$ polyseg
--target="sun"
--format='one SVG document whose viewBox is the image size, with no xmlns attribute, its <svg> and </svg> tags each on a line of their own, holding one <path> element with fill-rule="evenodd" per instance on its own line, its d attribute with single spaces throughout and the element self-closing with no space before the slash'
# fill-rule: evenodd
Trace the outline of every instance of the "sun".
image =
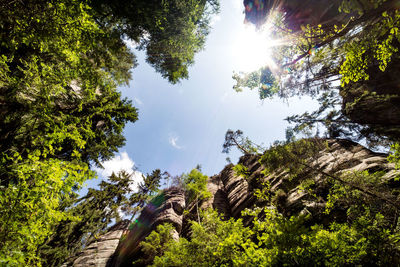
<svg viewBox="0 0 400 267">
<path fill-rule="evenodd" d="M 262 67 L 267 66 L 271 68 L 276 68 L 276 64 L 273 59 L 272 54 L 272 47 L 276 46 L 277 42 L 270 37 L 269 31 L 269 27 L 264 27 L 261 29 L 256 29 L 254 25 L 244 24 L 236 33 L 236 39 L 233 45 L 233 53 L 235 64 L 239 67 L 238 71 L 248 72 L 257 70 Z"/>
</svg>

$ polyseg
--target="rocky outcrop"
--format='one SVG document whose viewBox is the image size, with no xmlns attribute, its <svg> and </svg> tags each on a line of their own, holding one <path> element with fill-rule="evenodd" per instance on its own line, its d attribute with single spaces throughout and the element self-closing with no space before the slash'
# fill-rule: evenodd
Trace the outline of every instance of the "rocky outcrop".
<svg viewBox="0 0 400 267">
<path fill-rule="evenodd" d="M 118 245 L 123 232 L 128 226 L 130 222 L 129 220 L 124 220 L 111 227 L 108 232 L 102 235 L 84 249 L 77 257 L 73 262 L 68 264 L 64 264 L 63 266 L 85 267 L 96 266 L 106 266 L 110 261 Z"/>
<path fill-rule="evenodd" d="M 252 0 L 244 0 L 243 2 L 245 9 L 245 19 L 250 22 L 259 26 L 263 24 L 269 15 L 274 12 L 279 11 L 284 15 L 285 23 L 289 29 L 296 31 L 300 30 L 301 25 L 310 25 L 315 26 L 322 23 L 325 27 L 343 24 L 346 18 L 350 17 L 350 14 L 341 13 L 338 11 L 339 7 L 342 2 L 341 0 L 308 0 L 304 1 L 284 0 L 279 1 L 279 4 L 272 0 L 262 0 L 258 1 Z"/>
<path fill-rule="evenodd" d="M 312 158 L 308 159 L 308 165 L 312 168 L 305 168 L 293 178 L 287 171 L 284 166 L 267 175 L 263 174 L 264 167 L 259 162 L 260 156 L 254 155 L 247 155 L 242 157 L 239 162 L 248 168 L 249 176 L 245 178 L 237 175 L 232 169 L 233 165 L 229 165 L 219 174 L 210 178 L 209 190 L 213 193 L 213 197 L 203 204 L 202 208 L 212 207 L 229 217 L 239 217 L 243 209 L 258 205 L 264 205 L 254 197 L 254 189 L 261 188 L 262 183 L 268 183 L 270 187 L 270 194 L 275 197 L 275 204 L 279 210 L 289 216 L 300 213 L 312 214 L 315 221 L 322 222 L 327 219 L 324 212 L 331 183 L 329 175 L 339 177 L 343 175 L 366 170 L 373 172 L 382 170 L 386 172 L 382 180 L 389 185 L 396 183 L 394 178 L 400 174 L 394 168 L 393 164 L 388 164 L 386 154 L 373 152 L 353 142 L 345 140 L 319 140 L 322 149 Z M 305 190 L 301 185 L 306 181 L 311 184 L 310 190 Z"/>
<path fill-rule="evenodd" d="M 170 223 L 174 226 L 175 230 L 171 233 L 174 238 L 178 240 L 182 227 L 183 213 L 185 206 L 185 198 L 183 190 L 179 188 L 174 187 L 165 190 L 151 201 L 143 210 L 137 220 L 131 224 L 129 228 L 124 232 L 120 242 L 114 254 L 111 266 L 132 266 L 132 262 L 142 257 L 142 253 L 139 246 L 140 242 L 144 240 L 159 224 L 166 223 Z"/>
<path fill-rule="evenodd" d="M 352 84 L 341 90 L 341 94 L 343 98 L 343 109 L 346 115 L 348 115 L 352 121 L 363 124 L 367 124 L 387 126 L 387 127 L 400 125 L 400 59 L 394 59 L 388 66 L 385 72 L 383 72 L 376 66 L 372 66 L 368 71 L 371 78 L 367 81 L 363 81 L 358 83 Z"/>
<path fill-rule="evenodd" d="M 399 176 L 399 172 L 386 160 L 387 154 L 373 152 L 358 144 L 345 140 L 327 140 L 315 139 L 309 141 L 315 143 L 316 151 L 310 158 L 305 158 L 307 167 L 299 169 L 295 177 L 289 172 L 284 164 L 269 172 L 265 172 L 265 166 L 260 163 L 261 155 L 246 155 L 240 158 L 239 163 L 247 168 L 249 174 L 244 177 L 235 173 L 232 164 L 228 165 L 218 174 L 209 178 L 207 187 L 213 196 L 199 204 L 202 209 L 213 208 L 217 210 L 226 218 L 239 218 L 244 209 L 256 206 L 275 205 L 278 211 L 287 216 L 298 214 L 308 214 L 314 223 L 327 224 L 333 220 L 340 222 L 346 220 L 346 208 L 333 210 L 328 216 L 325 212 L 328 194 L 332 184 L 332 177 L 342 177 L 362 171 L 384 171 L 379 188 L 379 194 L 384 194 L 386 190 L 400 187 L 399 182 L 395 178 Z M 116 266 L 132 266 L 132 262 L 143 258 L 139 243 L 146 238 L 157 225 L 167 222 L 173 224 L 175 229 L 172 234 L 176 239 L 182 236 L 190 238 L 189 220 L 197 220 L 197 215 L 193 214 L 182 215 L 185 207 L 185 196 L 183 190 L 178 188 L 172 188 L 165 190 L 151 201 L 145 208 L 137 220 L 131 223 L 127 230 L 127 224 L 112 228 L 108 233 L 86 248 L 74 262 L 74 266 Z M 254 196 L 255 189 L 266 189 L 272 198 L 269 203 Z M 397 203 L 397 196 L 391 195 L 384 195 L 387 199 Z M 197 206 L 195 202 L 186 209 L 196 212 L 192 207 Z M 377 205 L 384 207 L 377 198 Z M 115 249 L 115 253 L 110 261 L 110 256 Z M 117 248 L 118 238 L 122 236 Z M 245 224 L 249 222 L 251 218 L 245 220 Z M 304 185 L 305 181 L 309 188 Z"/>
</svg>

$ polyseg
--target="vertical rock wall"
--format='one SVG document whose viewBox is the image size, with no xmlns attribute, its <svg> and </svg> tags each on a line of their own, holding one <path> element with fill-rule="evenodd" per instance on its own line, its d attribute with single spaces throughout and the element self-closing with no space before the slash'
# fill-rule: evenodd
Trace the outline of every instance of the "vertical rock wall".
<svg viewBox="0 0 400 267">
<path fill-rule="evenodd" d="M 178 239 L 182 228 L 183 212 L 185 205 L 185 198 L 183 190 L 179 188 L 174 187 L 165 190 L 151 201 L 144 209 L 138 219 L 132 223 L 128 230 L 124 232 L 120 243 L 114 254 L 111 266 L 132 266 L 132 262 L 139 259 L 143 256 L 140 250 L 139 244 L 155 229 L 157 225 L 164 223 L 171 223 L 175 229 L 172 234 L 175 239 Z"/>
<path fill-rule="evenodd" d="M 245 208 L 250 208 L 255 205 L 263 205 L 254 196 L 254 188 L 262 188 L 261 184 L 266 181 L 269 185 L 271 195 L 275 195 L 279 190 L 279 203 L 278 208 L 287 215 L 299 214 L 300 212 L 312 214 L 318 222 L 325 220 L 324 212 L 330 185 L 328 176 L 322 174 L 323 172 L 329 174 L 338 176 L 366 170 L 373 172 L 382 170 L 386 172 L 383 178 L 383 183 L 391 184 L 391 186 L 399 186 L 393 178 L 399 175 L 398 171 L 394 169 L 394 165 L 387 162 L 387 155 L 382 153 L 376 153 L 369 150 L 362 146 L 350 141 L 344 140 L 319 140 L 327 146 L 319 152 L 314 158 L 308 160 L 308 164 L 314 168 L 314 171 L 306 168 L 294 178 L 283 167 L 265 176 L 261 172 L 265 169 L 259 162 L 260 157 L 255 155 L 248 155 L 241 157 L 239 162 L 248 168 L 249 176 L 245 178 L 237 175 L 232 169 L 233 165 L 227 165 L 221 173 L 210 178 L 208 187 L 214 196 L 203 204 L 202 208 L 212 207 L 222 213 L 227 217 L 232 217 L 237 218 Z M 301 189 L 301 183 L 308 179 L 313 179 L 312 192 L 310 191 Z"/>
<path fill-rule="evenodd" d="M 92 266 L 101 267 L 105 267 L 110 261 L 118 245 L 123 232 L 126 229 L 130 222 L 129 220 L 124 220 L 111 227 L 108 232 L 101 236 L 95 241 L 86 247 L 78 256 L 72 263 L 68 263 L 63 265 L 63 267 L 69 266 L 80 267 L 88 267 Z"/>
<path fill-rule="evenodd" d="M 399 182 L 394 178 L 399 176 L 399 172 L 395 170 L 394 165 L 388 163 L 386 154 L 373 152 L 353 142 L 344 140 L 317 140 L 324 144 L 314 157 L 309 159 L 308 163 L 314 170 L 305 168 L 294 179 L 284 166 L 267 175 L 263 174 L 264 167 L 259 162 L 260 156 L 254 155 L 248 155 L 241 157 L 239 163 L 247 167 L 249 175 L 245 177 L 239 176 L 234 172 L 232 164 L 228 165 L 218 174 L 209 178 L 208 189 L 212 194 L 211 198 L 201 203 L 201 209 L 211 208 L 218 210 L 225 218 L 239 218 L 243 209 L 267 204 L 260 201 L 253 195 L 256 188 L 261 189 L 264 182 L 269 183 L 271 195 L 277 195 L 274 205 L 276 205 L 279 211 L 288 216 L 300 213 L 312 214 L 313 221 L 322 223 L 327 220 L 340 220 L 340 216 L 345 218 L 346 214 L 333 214 L 329 219 L 324 212 L 328 193 L 331 185 L 327 176 L 322 173 L 339 176 L 343 174 L 350 174 L 356 171 L 384 171 L 381 189 L 399 187 Z M 117 225 L 85 249 L 73 263 L 73 266 L 132 266 L 132 262 L 142 257 L 139 244 L 158 225 L 165 222 L 170 223 L 176 228 L 172 235 L 177 239 L 181 236 L 190 237 L 188 218 L 183 216 L 183 211 L 185 207 L 185 198 L 183 190 L 178 188 L 171 188 L 164 191 L 146 206 L 137 220 L 130 225 L 128 230 L 126 222 Z M 308 179 L 313 179 L 312 192 L 301 188 L 299 184 Z M 391 195 L 392 200 L 397 202 L 396 196 Z"/>
</svg>

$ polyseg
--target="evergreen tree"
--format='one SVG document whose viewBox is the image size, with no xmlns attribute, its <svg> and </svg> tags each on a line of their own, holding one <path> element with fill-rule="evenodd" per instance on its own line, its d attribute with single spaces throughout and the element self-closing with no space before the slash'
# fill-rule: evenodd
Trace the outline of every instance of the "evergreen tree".
<svg viewBox="0 0 400 267">
<path fill-rule="evenodd" d="M 157 193 L 158 193 L 161 181 L 170 178 L 167 172 L 162 173 L 158 168 L 151 173 L 146 176 L 143 176 L 143 182 L 139 183 L 138 187 L 138 191 L 134 193 L 130 196 L 130 202 L 136 204 L 122 207 L 122 210 L 126 211 L 132 214 L 132 217 L 142 210 L 152 197 Z"/>
<path fill-rule="evenodd" d="M 225 135 L 225 141 L 223 145 L 223 148 L 222 152 L 225 153 L 229 153 L 229 152 L 231 148 L 236 146 L 243 154 L 257 154 L 260 152 L 259 151 L 263 150 L 262 146 L 256 144 L 251 141 L 248 137 L 244 137 L 242 131 L 240 130 L 235 131 L 235 132 L 229 129 L 228 129 Z"/>
<path fill-rule="evenodd" d="M 112 174 L 108 179 L 101 182 L 98 189 L 89 188 L 88 192 L 84 197 L 74 200 L 72 205 L 66 205 L 67 212 L 73 216 L 72 219 L 60 222 L 55 228 L 54 233 L 39 249 L 40 256 L 44 266 L 58 266 L 68 260 L 74 260 L 73 256 L 83 248 L 95 241 L 98 236 L 105 232 L 111 223 L 120 221 L 123 217 L 135 215 L 137 211 L 134 207 L 142 208 L 147 202 L 147 201 L 159 188 L 162 177 L 160 170 L 154 170 L 152 174 L 144 177 L 144 182 L 140 183 L 138 192 L 133 192 L 133 174 L 122 171 L 117 174 Z"/>
<path fill-rule="evenodd" d="M 304 3 L 297 1 L 281 1 L 280 6 L 273 6 L 269 1 L 265 1 L 265 10 L 251 21 L 259 25 L 264 21 L 271 24 L 271 38 L 279 40 L 283 43 L 274 48 L 273 58 L 279 68 L 268 66 L 250 73 L 241 73 L 233 75 L 236 82 L 234 89 L 240 91 L 243 87 L 258 88 L 262 99 L 276 95 L 283 98 L 306 94 L 314 97 L 326 93 L 335 92 L 336 102 L 342 102 L 342 106 L 331 113 L 325 113 L 322 117 L 320 112 L 324 107 L 311 114 L 305 114 L 301 118 L 311 121 L 331 121 L 328 126 L 331 134 L 356 140 L 366 138 L 368 142 L 375 143 L 382 138 L 396 141 L 400 138 L 398 122 L 389 122 L 369 121 L 360 119 L 360 113 L 367 111 L 369 103 L 374 103 L 374 107 L 381 105 L 396 108 L 397 69 L 399 60 L 400 36 L 398 32 L 399 25 L 399 7 L 395 0 L 374 1 L 370 0 L 332 1 L 311 1 Z M 330 15 L 329 24 L 323 19 L 324 15 Z M 373 112 L 383 112 L 378 108 Z M 291 121 L 301 119 L 292 117 Z M 336 119 L 329 119 L 332 114 Z"/>
<path fill-rule="evenodd" d="M 126 139 L 121 134 L 126 123 L 137 121 L 137 111 L 128 100 L 121 98 L 116 86 L 128 83 L 131 77 L 130 69 L 136 65 L 135 57 L 127 46 L 125 40 L 130 37 L 155 58 L 149 61 L 163 76 L 174 82 L 187 77 L 187 68 L 193 61 L 194 54 L 202 48 L 208 31 L 208 16 L 218 9 L 217 1 L 172 1 L 168 2 L 146 1 L 80 1 L 72 0 L 28 1 L 0 1 L 0 120 L 0 253 L 1 265 L 40 265 L 40 260 L 36 253 L 37 247 L 47 239 L 60 221 L 74 220 L 66 204 L 74 203 L 73 191 L 78 189 L 84 181 L 95 176 L 89 168 L 91 164 L 99 165 L 103 161 L 111 158 Z M 159 9 L 154 11 L 152 4 Z"/>
</svg>

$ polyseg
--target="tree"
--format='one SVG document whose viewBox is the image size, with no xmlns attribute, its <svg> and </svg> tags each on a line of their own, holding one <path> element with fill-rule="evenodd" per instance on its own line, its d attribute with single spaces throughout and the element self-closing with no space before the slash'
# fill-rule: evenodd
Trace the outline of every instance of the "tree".
<svg viewBox="0 0 400 267">
<path fill-rule="evenodd" d="M 141 249 L 144 254 L 143 258 L 138 260 L 133 263 L 147 266 L 153 263 L 155 257 L 159 257 L 162 256 L 169 246 L 173 244 L 174 240 L 171 233 L 174 229 L 173 225 L 168 223 L 164 223 L 157 226 L 157 228 L 148 235 L 145 240 L 140 243 Z"/>
<path fill-rule="evenodd" d="M 295 23 L 302 28 L 295 31 L 288 24 L 289 16 L 296 16 L 296 12 L 304 15 L 307 9 L 315 13 L 317 17 L 323 15 L 321 9 L 326 9 L 327 3 L 323 1 L 309 1 L 305 4 L 300 1 L 283 1 L 277 10 L 269 5 L 265 6 L 264 14 L 255 21 L 259 25 L 266 21 L 272 24 L 271 35 L 275 38 L 285 40 L 283 47 L 276 47 L 275 59 L 281 70 L 274 71 L 269 68 L 269 72 L 273 74 L 282 91 L 290 84 L 290 80 L 296 78 L 302 81 L 292 85 L 291 90 L 299 90 L 294 94 L 302 94 L 300 90 L 303 83 L 311 89 L 321 83 L 328 84 L 330 79 L 336 79 L 339 75 L 343 86 L 350 83 L 368 79 L 369 75 L 367 70 L 376 60 L 379 65 L 381 71 L 385 71 L 392 57 L 396 58 L 397 44 L 398 12 L 395 1 L 390 0 L 384 1 L 329 1 L 330 17 L 337 18 L 336 23 L 324 23 L 324 21 L 300 21 Z M 309 75 L 299 75 L 301 71 L 307 71 Z M 244 83 L 248 78 L 244 77 Z"/>
<path fill-rule="evenodd" d="M 247 210 L 244 215 L 249 215 L 253 217 L 253 223 L 245 228 L 242 219 L 222 220 L 216 211 L 203 212 L 201 224 L 192 221 L 190 241 L 181 237 L 178 242 L 173 242 L 169 239 L 161 239 L 163 232 L 152 232 L 152 239 L 145 240 L 146 247 L 153 248 L 161 248 L 156 252 L 163 252 L 162 256 L 155 254 L 153 266 L 280 266 L 284 265 L 293 266 L 307 266 L 311 265 L 326 266 L 391 264 L 398 261 L 398 233 L 389 233 L 381 228 L 386 225 L 381 216 L 375 217 L 366 211 L 350 225 L 343 223 L 333 223 L 328 227 L 314 224 L 307 227 L 308 218 L 303 216 L 296 216 L 286 217 L 270 207 L 265 209 Z M 162 245 L 158 245 L 161 240 L 166 242 Z"/>
<path fill-rule="evenodd" d="M 125 1 L 120 1 L 103 0 L 101 1 L 91 1 L 90 4 L 96 12 L 95 17 L 105 25 L 113 25 L 121 36 L 125 36 L 139 44 L 139 49 L 146 50 L 147 56 L 147 61 L 164 77 L 174 84 L 183 78 L 188 78 L 188 67 L 193 64 L 194 55 L 201 50 L 204 46 L 205 39 L 209 32 L 210 27 L 209 22 L 211 16 L 219 11 L 219 5 L 218 0 L 199 0 L 191 1 L 175 0 L 161 1 L 153 0 L 147 1 L 141 0 Z"/>
<path fill-rule="evenodd" d="M 353 190 L 357 190 L 362 194 L 366 196 L 371 197 L 376 201 L 378 200 L 386 203 L 390 206 L 397 209 L 400 208 L 400 203 L 391 196 L 389 198 L 374 188 L 369 187 L 367 183 L 355 182 L 354 175 L 350 175 L 350 178 L 344 178 L 343 175 L 326 172 L 317 165 L 312 162 L 323 149 L 330 149 L 324 139 L 314 138 L 304 139 L 288 143 L 282 142 L 277 142 L 271 147 L 261 156 L 260 160 L 267 172 L 272 172 L 284 166 L 285 170 L 289 172 L 292 179 L 305 170 L 321 175 Z M 382 174 L 379 177 L 381 178 Z"/>
<path fill-rule="evenodd" d="M 258 189 L 252 189 L 260 202 L 241 213 L 244 218 L 224 220 L 214 211 L 202 212 L 201 222 L 191 221 L 190 239 L 180 238 L 176 243 L 166 239 L 164 245 L 159 245 L 161 233 L 153 233 L 153 242 L 160 248 L 152 266 L 299 266 L 314 265 L 318 266 L 367 265 L 398 264 L 400 259 L 398 219 L 397 212 L 399 205 L 396 199 L 397 191 L 387 182 L 386 171 L 370 172 L 326 173 L 319 169 L 319 163 L 313 166 L 312 161 L 321 156 L 320 151 L 330 149 L 323 140 L 310 139 L 289 143 L 277 143 L 264 153 L 259 161 L 264 167 L 269 179 L 276 180 L 274 174 L 285 173 L 291 178 L 282 178 L 290 183 L 296 183 L 295 178 L 305 181 L 303 175 L 315 178 L 315 175 L 324 175 L 329 186 L 328 193 L 319 186 L 309 196 L 327 200 L 324 213 L 332 215 L 321 220 L 317 211 L 312 212 L 313 216 L 295 213 L 291 205 L 285 213 L 278 212 L 276 199 L 282 190 L 273 190 L 269 187 L 265 188 L 268 194 L 274 194 L 273 199 L 263 194 L 256 194 Z M 334 208 L 340 209 L 343 215 L 332 212 Z M 393 160 L 398 163 L 397 151 L 393 156 Z M 304 191 L 303 184 L 296 188 Z M 145 245 L 151 248 L 151 243 Z M 245 225 L 242 220 L 247 220 Z M 293 184 L 289 187 L 297 186 Z"/>
<path fill-rule="evenodd" d="M 146 176 L 143 176 L 143 182 L 138 184 L 138 191 L 134 193 L 130 196 L 130 202 L 136 204 L 128 206 L 122 208 L 125 212 L 125 209 L 132 213 L 133 218 L 137 213 L 141 211 L 149 201 L 151 197 L 153 197 L 155 193 L 158 193 L 160 185 L 161 180 L 170 178 L 167 172 L 162 173 L 158 168 L 151 173 Z"/>
<path fill-rule="evenodd" d="M 395 78 L 397 72 L 399 59 L 399 44 L 400 36 L 397 31 L 400 25 L 398 6 L 394 0 L 372 1 L 368 0 L 354 1 L 311 1 L 305 3 L 298 1 L 282 1 L 278 7 L 271 6 L 270 2 L 265 2 L 265 10 L 251 8 L 247 13 L 251 17 L 250 21 L 260 26 L 265 21 L 271 26 L 271 37 L 282 41 L 283 45 L 274 48 L 274 59 L 277 64 L 278 68 L 267 66 L 262 69 L 246 74 L 235 74 L 234 78 L 238 83 L 233 87 L 240 91 L 243 87 L 258 88 L 262 99 L 274 95 L 285 98 L 290 96 L 307 94 L 314 97 L 326 92 L 336 91 L 338 100 L 342 100 L 342 107 L 336 111 L 340 117 L 350 119 L 354 124 L 359 124 L 374 136 L 382 135 L 393 140 L 399 140 L 398 127 L 398 121 L 391 123 L 382 119 L 391 109 L 396 107 L 397 78 Z M 368 107 L 383 115 L 373 121 L 360 115 L 368 111 Z M 268 82 L 264 82 L 264 76 L 273 77 Z M 387 113 L 383 113 L 382 106 L 387 106 Z M 254 1 L 244 1 L 245 5 Z"/>
<path fill-rule="evenodd" d="M 389 132 L 386 128 L 387 125 L 379 123 L 364 125 L 362 125 L 353 121 L 341 111 L 341 101 L 336 91 L 329 91 L 321 94 L 321 96 L 317 99 L 321 106 L 316 110 L 310 113 L 306 112 L 300 115 L 295 115 L 287 117 L 286 119 L 290 124 L 294 124 L 294 127 L 287 129 L 293 132 L 293 134 L 305 133 L 307 135 L 314 133 L 318 136 L 320 131 L 325 130 L 325 137 L 330 138 L 349 138 L 356 142 L 365 141 L 369 147 L 390 146 L 392 140 L 396 138 L 398 128 L 392 127 Z"/>
<path fill-rule="evenodd" d="M 65 205 L 66 212 L 72 216 L 71 219 L 62 221 L 56 226 L 53 234 L 45 243 L 40 246 L 39 251 L 40 257 L 44 266 L 58 266 L 62 264 L 96 239 L 96 237 L 104 232 L 113 220 L 117 222 L 121 220 L 123 207 L 129 207 L 135 204 L 129 201 L 129 196 L 132 192 L 132 174 L 122 171 L 117 174 L 112 174 L 108 179 L 101 182 L 98 189 L 89 188 L 88 193 L 81 198 L 74 200 L 72 205 Z"/>
<path fill-rule="evenodd" d="M 45 243 L 40 246 L 39 253 L 44 266 L 58 266 L 74 257 L 80 251 L 108 229 L 110 223 L 119 221 L 127 216 L 133 216 L 144 206 L 154 193 L 159 190 L 160 184 L 162 177 L 160 170 L 154 170 L 151 175 L 143 176 L 144 181 L 140 183 L 138 192 L 133 192 L 134 175 L 123 171 L 112 175 L 100 183 L 98 189 L 89 188 L 88 193 L 84 196 L 78 199 L 72 200 L 73 204 L 67 204 L 65 207 L 66 211 L 72 216 L 69 220 L 62 221 L 56 226 L 53 234 Z"/>
<path fill-rule="evenodd" d="M 186 203 L 187 208 L 191 204 L 195 203 L 192 208 L 196 207 L 197 217 L 200 224 L 199 202 L 211 197 L 211 193 L 208 191 L 207 186 L 208 176 L 202 174 L 199 169 L 193 169 L 189 174 L 183 174 L 181 178 L 183 182 L 183 187 L 185 191 Z"/>
<path fill-rule="evenodd" d="M 235 132 L 229 129 L 226 133 L 225 137 L 225 141 L 223 145 L 223 149 L 222 152 L 225 153 L 229 153 L 230 149 L 234 146 L 235 146 L 244 154 L 255 154 L 259 153 L 259 151 L 263 149 L 262 147 L 258 145 L 253 143 L 248 137 L 243 137 L 243 133 L 240 129 Z"/>
<path fill-rule="evenodd" d="M 187 76 L 187 66 L 193 62 L 194 54 L 203 46 L 208 27 L 207 16 L 218 10 L 216 1 L 197 1 L 188 3 L 184 1 L 156 2 L 157 10 L 153 10 L 152 2 L 144 1 L 117 2 L 113 1 L 84 1 L 70 0 L 28 1 L 0 1 L 0 119 L 0 218 L 0 257 L 5 265 L 40 265 L 40 260 L 36 254 L 37 247 L 49 236 L 60 221 L 73 220 L 65 207 L 73 202 L 74 191 L 80 188 L 83 182 L 96 176 L 89 168 L 92 164 L 101 165 L 102 161 L 110 159 L 124 143 L 123 129 L 126 124 L 137 120 L 137 111 L 127 99 L 123 99 L 117 90 L 117 86 L 128 82 L 131 77 L 130 69 L 136 65 L 135 57 L 126 45 L 126 39 L 130 37 L 156 58 L 151 63 L 173 83 Z M 177 20 L 173 26 L 169 24 L 181 14 L 187 20 Z M 164 44 L 168 44 L 168 51 L 162 51 Z M 173 34 L 175 29 L 185 34 Z M 215 9 L 206 9 L 211 4 Z"/>
<path fill-rule="evenodd" d="M 2 207 L 0 214 L 0 254 L 4 264 L 17 265 L 32 265 L 41 264 L 36 253 L 37 248 L 52 232 L 53 227 L 60 221 L 69 219 L 70 215 L 60 208 L 70 201 L 74 190 L 78 189 L 84 181 L 94 177 L 94 173 L 89 170 L 89 164 L 110 158 L 124 142 L 122 131 L 126 123 L 137 120 L 137 112 L 128 100 L 121 99 L 121 95 L 116 90 L 117 85 L 128 81 L 130 77 L 129 69 L 134 66 L 134 58 L 121 39 L 112 38 L 112 31 L 106 27 L 101 28 L 90 15 L 89 5 L 75 1 L 11 1 L 1 3 L 0 35 L 3 41 L 0 46 L 0 114 L 0 158 L 1 162 L 0 171 L 0 200 Z"/>
</svg>

